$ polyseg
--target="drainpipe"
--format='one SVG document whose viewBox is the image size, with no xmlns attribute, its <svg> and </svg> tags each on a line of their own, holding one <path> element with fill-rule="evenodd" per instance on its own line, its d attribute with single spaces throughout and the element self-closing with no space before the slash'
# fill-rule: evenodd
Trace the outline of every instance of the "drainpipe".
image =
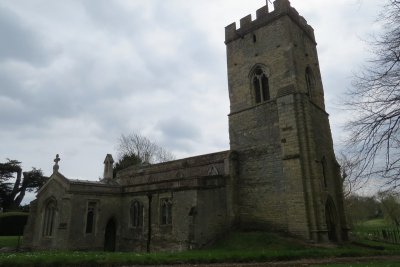
<svg viewBox="0 0 400 267">
<path fill-rule="evenodd" d="M 146 251 L 149 252 L 150 252 L 151 236 L 151 213 L 152 195 L 150 194 L 147 195 L 148 199 L 148 229 L 147 242 Z"/>
</svg>

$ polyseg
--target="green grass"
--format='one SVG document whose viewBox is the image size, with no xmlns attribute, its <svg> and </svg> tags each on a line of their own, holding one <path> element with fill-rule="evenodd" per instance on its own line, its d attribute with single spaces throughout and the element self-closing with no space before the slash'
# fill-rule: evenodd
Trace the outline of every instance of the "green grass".
<svg viewBox="0 0 400 267">
<path fill-rule="evenodd" d="M 391 224 L 386 221 L 386 220 L 382 218 L 380 219 L 374 219 L 366 221 L 360 224 L 366 227 L 374 227 L 372 228 L 379 227 L 384 227 L 391 226 Z"/>
<path fill-rule="evenodd" d="M 363 231 L 374 230 L 378 228 L 382 228 L 393 227 L 393 225 L 385 220 L 386 219 L 373 219 L 363 222 L 359 223 L 354 226 L 354 230 L 357 231 Z"/>
<path fill-rule="evenodd" d="M 348 266 L 355 267 L 397 267 L 399 266 L 399 262 L 387 261 L 389 262 L 372 262 L 354 263 L 347 263 L 335 264 L 317 265 L 310 265 L 313 267 L 350 267 Z"/>
<path fill-rule="evenodd" d="M 382 240 L 386 239 L 386 242 L 399 242 L 400 235 L 399 234 L 399 229 L 394 225 L 390 223 L 383 219 L 373 219 L 354 225 L 352 232 L 355 238 L 359 239 Z M 382 235 L 386 232 L 386 236 Z"/>
<path fill-rule="evenodd" d="M 18 236 L 0 236 L 0 248 L 5 247 L 17 247 L 18 243 Z M 21 239 L 22 241 L 22 238 Z"/>
<path fill-rule="evenodd" d="M 172 253 L 134 253 L 120 252 L 116 253 L 98 252 L 72 252 L 54 251 L 22 253 L 0 253 L 0 266 L 14 267 L 19 266 L 71 266 L 78 264 L 85 266 L 110 266 L 151 264 L 202 263 L 233 262 L 258 262 L 288 260 L 292 260 L 308 258 L 343 257 L 383 255 L 400 255 L 400 251 L 399 246 L 390 246 L 377 249 L 371 248 L 372 244 L 365 243 L 361 246 L 352 244 L 347 244 L 343 246 L 333 247 L 324 247 L 316 246 L 294 239 L 270 233 L 260 232 L 235 232 L 216 243 L 211 247 L 206 249 Z"/>
<path fill-rule="evenodd" d="M 24 212 L 3 212 L 5 213 L 0 213 L 0 218 L 12 216 L 26 216 L 30 213 Z"/>
</svg>

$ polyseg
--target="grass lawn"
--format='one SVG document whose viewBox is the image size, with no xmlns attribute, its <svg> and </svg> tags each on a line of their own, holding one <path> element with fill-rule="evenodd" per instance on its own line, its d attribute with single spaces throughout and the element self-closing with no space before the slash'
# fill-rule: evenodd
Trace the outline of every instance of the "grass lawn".
<svg viewBox="0 0 400 267">
<path fill-rule="evenodd" d="M 359 224 L 365 227 L 372 227 L 370 228 L 382 227 L 393 226 L 384 219 L 382 218 L 378 219 L 374 219 L 366 221 Z"/>
<path fill-rule="evenodd" d="M 360 239 L 381 240 L 385 240 L 386 242 L 399 243 L 400 237 L 400 233 L 399 228 L 383 219 L 373 219 L 354 225 L 352 232 L 355 238 Z"/>
<path fill-rule="evenodd" d="M 0 236 L 0 248 L 5 247 L 17 247 L 18 243 L 18 236 Z M 22 241 L 22 236 L 21 239 Z"/>
<path fill-rule="evenodd" d="M 26 216 L 30 213 L 25 212 L 21 212 L 15 211 L 17 212 L 12 211 L 14 212 L 1 212 L 0 214 L 0 218 L 12 216 Z"/>
<path fill-rule="evenodd" d="M 397 267 L 400 265 L 399 262 L 392 262 L 388 261 L 390 262 L 373 262 L 355 263 L 350 263 L 336 264 L 318 265 L 310 265 L 313 267 L 350 267 L 348 266 L 355 267 Z"/>
<path fill-rule="evenodd" d="M 9 267 L 18 266 L 72 266 L 78 264 L 84 266 L 116 266 L 140 264 L 207 263 L 228 262 L 258 262 L 288 260 L 311 258 L 344 257 L 383 255 L 400 255 L 400 246 L 396 245 L 386 245 L 379 243 L 370 244 L 371 241 L 360 241 L 361 245 L 347 244 L 342 246 L 324 247 L 317 246 L 294 239 L 280 236 L 276 234 L 261 232 L 234 232 L 211 247 L 204 249 L 173 253 L 137 253 L 119 252 L 115 253 L 99 252 L 68 252 L 56 251 L 50 252 L 0 253 L 0 266 L 5 266 Z M 331 265 L 334 266 L 349 266 L 347 265 Z M 370 265 L 373 266 L 387 266 L 385 265 Z M 356 266 L 367 266 L 365 265 L 353 265 Z"/>
<path fill-rule="evenodd" d="M 374 219 L 359 223 L 358 223 L 355 225 L 353 230 L 356 231 L 367 231 L 384 228 L 388 228 L 393 227 L 393 225 L 385 220 L 386 219 Z"/>
</svg>

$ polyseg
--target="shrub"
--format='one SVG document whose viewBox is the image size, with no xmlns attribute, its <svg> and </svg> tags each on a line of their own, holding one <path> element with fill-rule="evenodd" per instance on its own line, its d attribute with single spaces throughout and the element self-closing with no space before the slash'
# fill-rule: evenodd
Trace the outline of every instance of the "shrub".
<svg viewBox="0 0 400 267">
<path fill-rule="evenodd" d="M 23 235 L 23 230 L 28 218 L 28 213 L 14 212 L 10 212 L 6 213 L 0 214 L 0 236 L 14 236 Z"/>
</svg>

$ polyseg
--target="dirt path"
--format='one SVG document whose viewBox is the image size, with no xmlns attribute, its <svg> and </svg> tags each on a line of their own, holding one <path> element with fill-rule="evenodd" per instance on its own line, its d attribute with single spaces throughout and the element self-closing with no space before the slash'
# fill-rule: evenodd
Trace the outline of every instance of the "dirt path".
<svg viewBox="0 0 400 267">
<path fill-rule="evenodd" d="M 269 266 L 286 267 L 309 266 L 325 264 L 340 263 L 348 263 L 387 262 L 394 262 L 398 261 L 400 267 L 400 256 L 374 256 L 372 257 L 347 257 L 335 258 L 313 259 L 305 259 L 290 261 L 263 262 L 259 263 L 226 263 L 204 264 L 186 264 L 164 265 L 148 265 L 145 267 L 181 267 L 185 266 L 196 267 L 262 267 Z M 143 267 L 145 266 L 135 265 L 133 266 L 122 266 L 125 267 Z"/>
</svg>

